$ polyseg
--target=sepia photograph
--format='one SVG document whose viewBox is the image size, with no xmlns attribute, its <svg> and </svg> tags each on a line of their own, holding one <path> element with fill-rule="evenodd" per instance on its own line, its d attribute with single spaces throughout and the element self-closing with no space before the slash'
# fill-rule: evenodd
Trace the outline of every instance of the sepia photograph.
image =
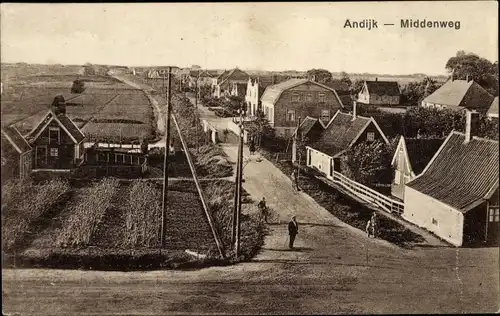
<svg viewBox="0 0 500 316">
<path fill-rule="evenodd" d="M 500 312 L 500 266 L 498 1 L 355 1 L 345 2 L 109 3 L 0 3 L 1 113 L 1 191 L 2 315 L 98 315 L 467 314 Z"/>
</svg>

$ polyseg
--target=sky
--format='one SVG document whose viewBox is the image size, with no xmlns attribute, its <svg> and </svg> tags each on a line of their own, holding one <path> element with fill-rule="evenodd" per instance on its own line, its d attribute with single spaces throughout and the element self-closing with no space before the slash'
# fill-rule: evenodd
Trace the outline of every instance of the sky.
<svg viewBox="0 0 500 316">
<path fill-rule="evenodd" d="M 322 68 L 334 72 L 396 74 L 425 73 L 431 75 L 445 74 L 445 62 L 460 50 L 472 52 L 491 61 L 498 61 L 498 5 L 497 1 L 423 2 L 409 2 L 291 3 L 215 3 L 75 4 L 0 4 L 1 38 L 1 62 L 11 62 L 77 64 L 91 63 L 132 66 L 150 66 L 173 65 L 184 67 L 195 65 L 212 69 L 229 69 L 234 67 L 257 70 L 307 70 L 313 68 Z M 405 29 L 400 27 L 400 19 L 452 20 L 460 22 L 460 29 Z M 372 18 L 378 22 L 378 29 L 365 29 L 343 28 L 347 19 L 354 22 Z M 395 26 L 382 26 L 392 22 Z"/>
</svg>

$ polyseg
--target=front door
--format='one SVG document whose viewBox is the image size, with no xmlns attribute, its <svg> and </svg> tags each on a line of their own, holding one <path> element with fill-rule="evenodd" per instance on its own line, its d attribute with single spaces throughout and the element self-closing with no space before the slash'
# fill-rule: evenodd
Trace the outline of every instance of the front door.
<svg viewBox="0 0 500 316">
<path fill-rule="evenodd" d="M 37 146 L 36 149 L 36 168 L 42 168 L 46 167 L 47 163 L 47 147 L 45 146 Z"/>
</svg>

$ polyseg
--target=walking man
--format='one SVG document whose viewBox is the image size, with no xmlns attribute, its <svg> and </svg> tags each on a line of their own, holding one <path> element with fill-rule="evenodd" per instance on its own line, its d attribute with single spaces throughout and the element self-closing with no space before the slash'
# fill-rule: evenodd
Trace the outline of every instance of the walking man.
<svg viewBox="0 0 500 316">
<path fill-rule="evenodd" d="M 251 137 L 249 144 L 249 147 L 250 155 L 254 155 L 255 153 L 255 144 L 254 137 Z"/>
<path fill-rule="evenodd" d="M 372 221 L 371 222 L 373 237 L 376 238 L 378 237 L 378 218 L 376 214 L 377 213 L 373 213 L 373 214 L 370 221 Z"/>
<path fill-rule="evenodd" d="M 296 220 L 296 216 L 292 216 L 291 220 L 288 225 L 289 237 L 289 249 L 293 249 L 293 245 L 295 240 L 295 238 L 298 233 L 298 224 Z"/>
<path fill-rule="evenodd" d="M 268 215 L 267 212 L 267 208 L 265 198 L 264 196 L 261 201 L 258 203 L 258 207 L 260 212 L 261 220 L 264 219 L 265 223 L 268 223 L 268 218 L 267 220 Z"/>
</svg>

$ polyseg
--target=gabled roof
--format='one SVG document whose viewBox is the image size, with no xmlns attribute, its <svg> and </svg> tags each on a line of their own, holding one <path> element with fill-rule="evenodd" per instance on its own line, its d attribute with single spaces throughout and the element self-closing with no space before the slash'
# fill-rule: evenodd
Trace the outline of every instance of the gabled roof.
<svg viewBox="0 0 500 316">
<path fill-rule="evenodd" d="M 219 85 L 224 83 L 229 80 L 236 80 L 245 81 L 245 83 L 251 77 L 247 73 L 237 68 L 234 69 L 230 71 L 226 71 L 218 77 L 221 81 L 220 80 Z"/>
<path fill-rule="evenodd" d="M 6 127 L 2 127 L 1 130 L 2 135 L 8 140 L 19 154 L 22 154 L 31 150 L 32 148 L 26 140 L 14 126 L 8 126 Z"/>
<path fill-rule="evenodd" d="M 336 91 L 329 87 L 311 80 L 307 79 L 293 78 L 286 81 L 273 85 L 267 87 L 261 99 L 262 102 L 267 102 L 271 104 L 275 104 L 279 99 L 282 93 L 287 90 L 301 85 L 306 83 L 310 83 L 324 88 L 333 92 L 339 103 L 343 108 L 343 104 Z"/>
<path fill-rule="evenodd" d="M 392 164 L 394 164 L 400 148 L 403 145 L 407 160 L 410 166 L 410 170 L 416 175 L 420 174 L 440 147 L 444 140 L 439 138 L 408 138 L 401 136 L 401 138 L 395 153 L 393 157 Z"/>
<path fill-rule="evenodd" d="M 219 74 L 217 71 L 211 70 L 190 70 L 189 75 L 189 76 L 194 77 L 209 77 L 211 78 L 219 76 Z"/>
<path fill-rule="evenodd" d="M 337 111 L 333 118 L 329 122 L 321 136 L 311 147 L 320 151 L 333 157 L 337 156 L 342 153 L 353 145 L 368 126 L 372 123 L 377 128 L 380 134 L 387 144 L 388 140 L 374 119 L 357 115 L 354 120 L 352 114 Z"/>
<path fill-rule="evenodd" d="M 452 131 L 421 174 L 407 184 L 407 186 L 446 204 L 460 211 L 465 212 L 480 204 L 490 197 L 498 186 L 499 172 L 499 145 L 497 141 L 474 137 L 469 142 L 465 143 L 465 134 Z"/>
<path fill-rule="evenodd" d="M 371 94 L 382 96 L 400 96 L 400 91 L 398 83 L 394 81 L 380 81 L 376 80 L 378 81 L 365 81 L 365 84 L 368 90 L 368 93 Z"/>
<path fill-rule="evenodd" d="M 433 93 L 425 98 L 422 102 L 444 105 L 454 107 L 461 107 L 469 109 L 484 109 L 483 113 L 489 108 L 494 98 L 494 97 L 478 84 L 472 80 L 471 81 L 461 80 L 449 80 Z"/>
<path fill-rule="evenodd" d="M 321 120 L 308 116 L 301 122 L 301 123 L 299 126 L 300 132 L 301 130 L 302 135 L 307 136 L 307 135 L 316 124 L 320 124 L 320 126 L 324 129 L 325 127 L 322 122 Z M 294 132 L 294 136 L 297 132 L 297 128 Z"/>
<path fill-rule="evenodd" d="M 28 135 L 32 137 L 31 141 L 35 141 L 54 119 L 58 124 L 70 137 L 75 143 L 79 143 L 84 140 L 85 136 L 82 132 L 77 126 L 66 114 L 61 114 L 57 115 L 50 109 L 40 122 Z"/>
<path fill-rule="evenodd" d="M 498 117 L 499 109 L 499 98 L 497 95 L 497 98 L 496 96 L 490 106 L 489 110 L 487 111 L 487 115 L 493 117 Z"/>
</svg>

